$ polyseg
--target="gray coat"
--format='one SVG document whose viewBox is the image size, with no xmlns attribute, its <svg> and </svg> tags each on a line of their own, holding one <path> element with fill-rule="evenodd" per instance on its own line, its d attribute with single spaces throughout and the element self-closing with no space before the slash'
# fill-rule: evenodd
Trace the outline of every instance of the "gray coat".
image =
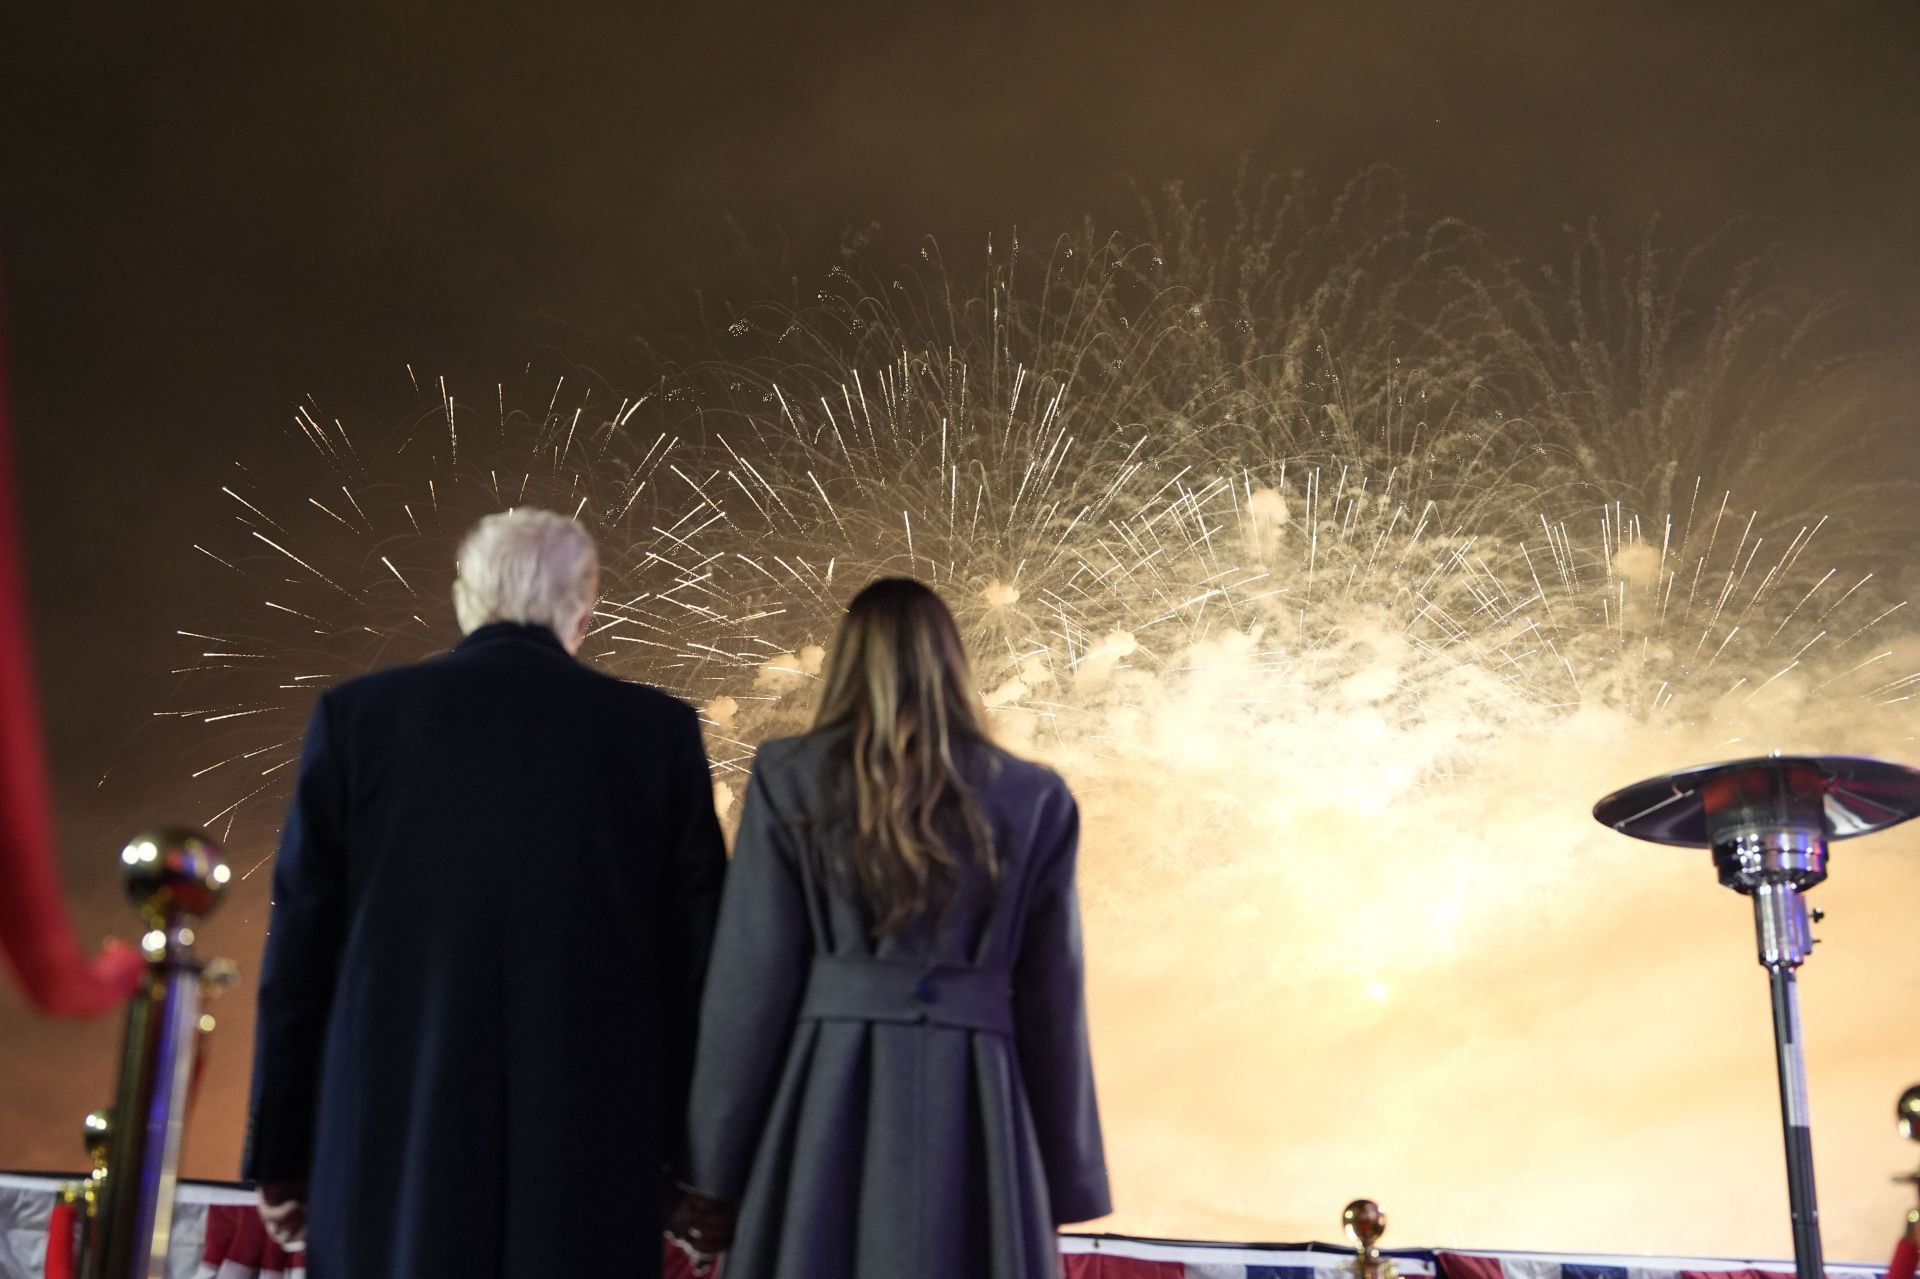
<svg viewBox="0 0 1920 1279">
<path fill-rule="evenodd" d="M 851 823 L 836 801 L 834 732 L 768 742 L 759 752 L 728 877 L 704 1001 L 690 1117 L 691 1175 L 699 1190 L 741 1206 L 726 1279 L 1047 1279 L 1060 1273 L 1054 1227 L 1111 1211 L 1088 1044 L 1075 873 L 1079 816 L 1072 795 L 1053 772 L 997 751 L 977 751 L 972 767 L 1002 868 L 998 890 L 978 871 L 966 879 L 952 908 L 875 944 L 861 906 L 832 868 L 844 864 Z"/>
</svg>

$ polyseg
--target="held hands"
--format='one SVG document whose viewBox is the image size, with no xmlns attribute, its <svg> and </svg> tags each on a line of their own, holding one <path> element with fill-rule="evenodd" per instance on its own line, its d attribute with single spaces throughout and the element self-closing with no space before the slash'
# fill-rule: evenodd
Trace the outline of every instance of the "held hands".
<svg viewBox="0 0 1920 1279">
<path fill-rule="evenodd" d="M 735 1207 L 703 1194 L 683 1184 L 676 1184 L 669 1207 L 667 1233 L 669 1243 L 687 1257 L 695 1276 L 710 1275 L 719 1256 L 731 1246 L 735 1221 Z"/>
<path fill-rule="evenodd" d="M 676 1186 L 669 1211 L 668 1241 L 686 1256 L 695 1275 L 710 1275 L 720 1255 L 731 1245 L 735 1215 L 734 1207 L 683 1186 Z M 300 1251 L 306 1248 L 307 1211 L 305 1202 L 306 1188 L 303 1183 L 271 1183 L 260 1186 L 258 1211 L 268 1236 L 285 1251 Z"/>
<path fill-rule="evenodd" d="M 269 1183 L 261 1186 L 258 1211 L 269 1238 L 285 1251 L 300 1251 L 306 1248 L 307 1211 L 305 1202 L 306 1188 L 305 1183 Z"/>
</svg>

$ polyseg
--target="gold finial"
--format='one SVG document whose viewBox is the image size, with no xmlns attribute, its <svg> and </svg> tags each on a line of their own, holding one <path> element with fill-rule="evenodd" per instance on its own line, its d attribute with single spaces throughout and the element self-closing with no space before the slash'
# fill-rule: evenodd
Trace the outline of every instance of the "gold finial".
<svg viewBox="0 0 1920 1279">
<path fill-rule="evenodd" d="M 123 883 L 126 893 L 151 928 L 161 930 L 188 919 L 203 919 L 218 903 L 232 875 L 217 844 L 204 831 L 182 827 L 147 831 L 128 842 L 121 854 Z"/>
<path fill-rule="evenodd" d="M 104 1178 L 107 1172 L 108 1152 L 112 1134 L 111 1112 L 103 1108 L 89 1113 L 83 1122 L 83 1141 L 85 1150 L 93 1166 L 90 1179 L 97 1180 Z"/>
<path fill-rule="evenodd" d="M 1903 1137 L 1920 1143 L 1920 1083 L 1905 1089 L 1896 1103 L 1896 1116 L 1898 1131 Z M 1895 1175 L 1894 1181 L 1914 1184 L 1916 1191 L 1920 1193 L 1920 1170 L 1910 1173 Z M 1920 1221 L 1920 1216 L 1909 1212 L 1909 1227 Z"/>
<path fill-rule="evenodd" d="M 1387 1226 L 1387 1216 L 1375 1201 L 1359 1199 L 1347 1204 L 1341 1215 L 1345 1232 L 1356 1248 L 1354 1268 L 1356 1279 L 1397 1279 L 1397 1271 L 1392 1262 L 1382 1256 L 1378 1243 Z"/>
<path fill-rule="evenodd" d="M 77 1203 L 89 1223 L 97 1217 L 109 1170 L 109 1152 L 112 1135 L 112 1113 L 110 1109 L 103 1108 L 90 1112 L 84 1119 L 82 1132 L 84 1148 L 92 1164 L 92 1169 L 85 1180 L 74 1184 L 71 1202 Z M 83 1233 L 83 1239 L 91 1241 L 93 1227 L 90 1223 Z M 83 1241 L 82 1250 L 88 1245 Z"/>
<path fill-rule="evenodd" d="M 1362 1199 L 1350 1202 L 1343 1211 L 1343 1225 L 1349 1238 L 1362 1248 L 1371 1248 L 1383 1234 L 1386 1226 L 1385 1214 L 1374 1201 Z"/>
</svg>

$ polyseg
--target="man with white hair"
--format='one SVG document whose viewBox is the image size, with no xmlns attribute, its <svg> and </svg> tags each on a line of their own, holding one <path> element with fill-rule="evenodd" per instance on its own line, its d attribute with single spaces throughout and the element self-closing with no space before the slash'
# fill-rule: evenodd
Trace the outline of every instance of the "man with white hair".
<svg viewBox="0 0 1920 1279">
<path fill-rule="evenodd" d="M 574 520 L 527 508 L 484 518 L 461 546 L 454 597 L 464 640 L 448 655 L 341 684 L 315 705 L 273 876 L 274 899 L 261 975 L 246 1176 L 261 1186 L 263 1217 L 276 1240 L 307 1246 L 309 1279 L 658 1274 L 660 1220 L 684 1118 L 696 1011 L 725 858 L 698 720 L 692 708 L 654 689 L 602 675 L 575 661 L 599 588 L 593 541 Z"/>
</svg>

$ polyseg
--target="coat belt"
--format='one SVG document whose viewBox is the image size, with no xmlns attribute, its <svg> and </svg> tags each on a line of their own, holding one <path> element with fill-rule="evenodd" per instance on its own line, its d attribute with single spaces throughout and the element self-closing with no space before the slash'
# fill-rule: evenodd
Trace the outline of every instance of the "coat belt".
<svg viewBox="0 0 1920 1279">
<path fill-rule="evenodd" d="M 921 1024 L 986 1032 L 1010 1038 L 1014 1035 L 1011 974 L 1005 969 L 818 954 L 813 960 L 798 1017 L 805 1019 Z"/>
</svg>

